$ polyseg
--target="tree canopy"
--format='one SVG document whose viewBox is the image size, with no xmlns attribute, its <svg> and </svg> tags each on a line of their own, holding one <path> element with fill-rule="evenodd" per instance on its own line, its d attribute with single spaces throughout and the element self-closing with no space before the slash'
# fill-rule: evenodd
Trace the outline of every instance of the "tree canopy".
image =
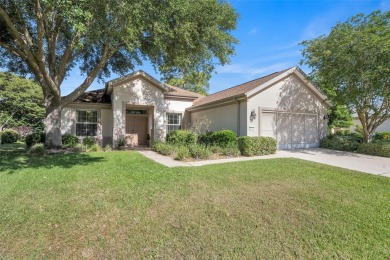
<svg viewBox="0 0 390 260">
<path fill-rule="evenodd" d="M 5 127 L 28 126 L 37 128 L 42 128 L 45 114 L 42 91 L 41 87 L 33 81 L 13 75 L 9 73 L 4 73 L 0 72 L 0 130 Z"/>
<path fill-rule="evenodd" d="M 96 78 L 103 79 L 112 73 L 123 74 L 128 72 L 147 59 L 166 78 L 202 73 L 209 74 L 213 71 L 216 64 L 226 64 L 233 53 L 237 40 L 229 34 L 236 26 L 237 14 L 228 2 L 217 0 L 171 0 L 167 1 L 155 0 L 101 0 L 97 1 L 85 0 L 0 0 L 0 66 L 18 74 L 32 74 L 41 86 L 44 94 L 46 113 L 46 146 L 61 146 L 60 119 L 61 108 L 74 100 L 84 92 Z M 76 66 L 86 79 L 68 95 L 61 98 L 61 85 L 64 80 Z"/>
<path fill-rule="evenodd" d="M 353 124 L 353 117 L 351 111 L 344 105 L 333 105 L 329 110 L 329 116 L 328 127 L 333 128 L 348 128 L 352 126 Z"/>
<path fill-rule="evenodd" d="M 305 47 L 302 52 L 304 59 L 300 62 L 307 65 L 313 70 L 309 75 L 325 92 L 331 101 L 336 105 L 346 105 L 351 110 L 356 112 L 362 124 L 365 142 L 370 141 L 370 136 L 377 127 L 386 120 L 390 113 L 390 12 L 376 11 L 368 15 L 359 14 L 342 23 L 337 24 L 328 35 L 324 35 L 314 39 L 300 43 Z"/>
</svg>

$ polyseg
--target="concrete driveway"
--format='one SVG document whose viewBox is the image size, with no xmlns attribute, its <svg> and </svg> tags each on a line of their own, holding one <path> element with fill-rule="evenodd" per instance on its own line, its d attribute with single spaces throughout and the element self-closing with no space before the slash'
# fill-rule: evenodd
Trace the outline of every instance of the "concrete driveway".
<svg viewBox="0 0 390 260">
<path fill-rule="evenodd" d="M 283 157 L 291 157 L 311 161 L 330 165 L 339 167 L 382 176 L 390 177 L 390 158 L 379 157 L 340 151 L 331 150 L 327 149 L 315 148 L 310 149 L 282 150 L 277 152 L 277 155 Z"/>
<path fill-rule="evenodd" d="M 225 159 L 212 160 L 188 162 L 177 161 L 167 156 L 163 156 L 151 150 L 140 150 L 139 152 L 149 158 L 168 167 L 179 167 L 198 166 L 231 162 L 279 158 L 296 158 L 316 162 L 339 167 L 358 171 L 383 176 L 390 177 L 390 158 L 371 156 L 347 152 L 316 148 L 309 149 L 283 150 L 276 151 L 278 152 L 272 155 L 248 157 L 229 158 Z"/>
</svg>

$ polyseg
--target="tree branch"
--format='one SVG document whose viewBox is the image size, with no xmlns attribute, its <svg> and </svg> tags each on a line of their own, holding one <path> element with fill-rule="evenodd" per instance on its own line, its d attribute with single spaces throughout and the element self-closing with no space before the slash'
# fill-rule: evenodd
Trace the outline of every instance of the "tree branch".
<svg viewBox="0 0 390 260">
<path fill-rule="evenodd" d="M 31 63 L 33 63 L 37 65 L 38 66 L 36 59 L 34 55 L 30 50 L 28 46 L 27 46 L 25 42 L 22 38 L 19 32 L 4 9 L 0 6 L 0 17 L 2 17 L 14 37 L 16 42 L 20 47 L 23 52 L 26 53 L 27 56 Z"/>
<path fill-rule="evenodd" d="M 102 57 L 98 63 L 94 68 L 89 74 L 82 84 L 73 91 L 73 92 L 66 96 L 62 98 L 61 103 L 63 106 L 68 104 L 72 102 L 88 89 L 88 88 L 92 83 L 95 79 L 98 74 L 101 70 L 106 64 L 107 62 L 118 49 L 118 48 L 112 49 L 111 51 L 107 45 L 104 45 L 102 52 Z"/>
<path fill-rule="evenodd" d="M 73 49 L 77 42 L 81 37 L 81 33 L 79 32 L 78 31 L 71 41 L 67 46 L 61 58 L 59 63 L 58 72 L 54 80 L 57 85 L 61 85 L 61 84 L 65 77 L 66 71 L 67 66 L 70 60 L 71 62 L 72 58 L 72 55 Z"/>
</svg>

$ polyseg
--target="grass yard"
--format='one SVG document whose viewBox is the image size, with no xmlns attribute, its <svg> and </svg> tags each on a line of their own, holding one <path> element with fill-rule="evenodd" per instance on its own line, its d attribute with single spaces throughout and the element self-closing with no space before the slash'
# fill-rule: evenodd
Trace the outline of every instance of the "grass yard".
<svg viewBox="0 0 390 260">
<path fill-rule="evenodd" d="M 312 258 L 355 258 L 384 259 L 390 256 L 390 178 L 380 177 L 294 159 L 277 159 L 252 161 L 187 168 L 167 168 L 152 161 L 135 152 L 101 152 L 82 154 L 53 155 L 40 158 L 25 158 L 23 144 L 0 146 L 0 259 L 41 258 L 106 258 L 110 259 L 165 258 Z"/>
</svg>

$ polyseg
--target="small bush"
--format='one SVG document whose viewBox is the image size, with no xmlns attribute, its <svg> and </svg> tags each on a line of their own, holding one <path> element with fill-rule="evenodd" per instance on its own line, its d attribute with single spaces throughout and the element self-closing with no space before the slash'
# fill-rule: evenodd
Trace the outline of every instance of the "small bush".
<svg viewBox="0 0 390 260">
<path fill-rule="evenodd" d="M 212 153 L 211 148 L 203 145 L 192 145 L 188 147 L 191 157 L 197 160 L 203 160 L 208 159 L 211 157 Z"/>
<path fill-rule="evenodd" d="M 373 141 L 386 141 L 384 142 L 390 141 L 390 132 L 377 132 L 373 137 Z"/>
<path fill-rule="evenodd" d="M 237 157 L 241 155 L 240 150 L 239 150 L 237 145 L 233 145 L 231 146 L 229 148 L 229 146 L 222 149 L 222 153 L 220 154 L 231 157 Z"/>
<path fill-rule="evenodd" d="M 76 145 L 76 146 L 72 148 L 73 151 L 78 153 L 81 152 L 87 152 L 88 150 L 88 148 L 84 145 L 79 143 L 77 144 Z"/>
<path fill-rule="evenodd" d="M 74 148 L 79 142 L 79 140 L 77 136 L 69 134 L 64 134 L 62 137 L 62 142 L 65 147 L 70 148 Z"/>
<path fill-rule="evenodd" d="M 32 145 L 27 152 L 27 155 L 30 156 L 35 157 L 44 156 L 46 153 L 45 147 L 43 143 L 39 143 Z"/>
<path fill-rule="evenodd" d="M 126 146 L 126 139 L 124 138 L 119 138 L 116 142 L 115 144 L 116 148 Z"/>
<path fill-rule="evenodd" d="M 370 155 L 385 157 L 390 157 L 390 144 L 388 143 L 360 143 L 357 148 L 357 152 L 360 153 Z"/>
<path fill-rule="evenodd" d="M 362 141 L 360 138 L 352 135 L 347 136 L 337 135 L 331 135 L 321 140 L 320 145 L 321 148 L 325 148 L 329 149 L 345 151 L 356 151 L 358 146 Z"/>
<path fill-rule="evenodd" d="M 199 136 L 198 141 L 201 145 L 202 144 L 209 146 L 213 146 L 212 143 L 212 136 L 214 132 L 207 132 L 203 133 L 203 134 Z"/>
<path fill-rule="evenodd" d="M 244 136 L 238 138 L 238 147 L 242 155 L 246 156 L 265 155 L 269 154 L 273 154 L 276 152 L 277 144 L 276 146 L 276 141 L 274 138 L 268 137 L 254 137 Z"/>
<path fill-rule="evenodd" d="M 168 143 L 162 142 L 155 142 L 153 145 L 153 149 L 157 152 L 163 155 L 169 156 L 175 153 L 176 151 L 176 146 L 173 145 Z"/>
<path fill-rule="evenodd" d="M 208 146 L 215 146 L 226 147 L 231 146 L 231 145 L 236 143 L 237 137 L 236 133 L 234 131 L 230 130 L 221 130 L 219 131 L 213 132 L 209 132 L 205 133 L 199 137 L 199 143 L 204 144 Z"/>
<path fill-rule="evenodd" d="M 107 152 L 111 152 L 112 150 L 112 149 L 111 145 L 107 144 L 104 148 L 104 151 Z"/>
<path fill-rule="evenodd" d="M 6 129 L 0 133 L 1 144 L 4 144 L 17 142 L 20 138 L 19 133 L 17 131 L 10 129 Z"/>
<path fill-rule="evenodd" d="M 175 159 L 178 160 L 183 160 L 191 157 L 189 150 L 190 149 L 186 146 L 178 146 L 176 150 L 176 154 Z"/>
<path fill-rule="evenodd" d="M 45 133 L 43 132 L 34 132 L 34 133 L 26 135 L 25 142 L 27 147 L 31 147 L 32 146 L 35 144 L 40 143 L 45 143 Z"/>
<path fill-rule="evenodd" d="M 187 130 L 176 130 L 168 133 L 166 139 L 167 142 L 172 144 L 185 145 L 195 144 L 197 141 L 197 134 L 194 132 Z"/>
<path fill-rule="evenodd" d="M 96 139 L 92 137 L 85 137 L 82 142 L 83 144 L 84 145 L 88 147 L 92 147 L 92 146 L 96 145 Z"/>
<path fill-rule="evenodd" d="M 96 144 L 95 144 L 91 146 L 89 146 L 88 151 L 93 152 L 101 151 L 100 150 L 100 146 Z"/>
</svg>

